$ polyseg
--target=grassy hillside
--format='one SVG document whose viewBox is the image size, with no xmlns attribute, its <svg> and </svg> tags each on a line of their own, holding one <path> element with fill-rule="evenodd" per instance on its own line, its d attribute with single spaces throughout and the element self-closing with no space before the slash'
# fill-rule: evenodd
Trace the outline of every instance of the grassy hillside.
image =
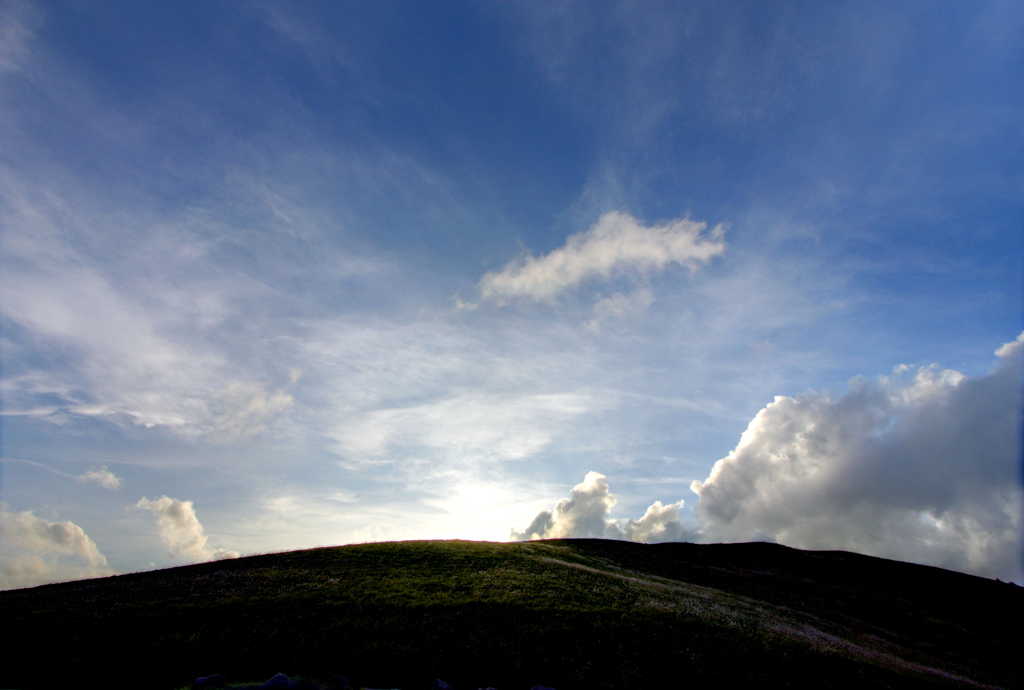
<svg viewBox="0 0 1024 690">
<path fill-rule="evenodd" d="M 277 672 L 323 679 L 340 672 L 357 687 L 425 689 L 439 677 L 461 690 L 491 686 L 507 690 L 543 684 L 562 690 L 581 688 L 701 687 L 730 682 L 826 687 L 1021 686 L 1019 657 L 1024 596 L 1020 587 L 937 569 L 839 552 L 806 552 L 768 544 L 710 545 L 672 544 L 646 545 L 598 540 L 562 540 L 530 543 L 410 542 L 357 545 L 268 555 L 0 593 L 5 657 L 0 684 L 6 687 L 80 686 L 83 678 L 107 677 L 111 687 L 182 688 L 197 676 L 220 673 L 241 681 L 262 681 Z"/>
</svg>

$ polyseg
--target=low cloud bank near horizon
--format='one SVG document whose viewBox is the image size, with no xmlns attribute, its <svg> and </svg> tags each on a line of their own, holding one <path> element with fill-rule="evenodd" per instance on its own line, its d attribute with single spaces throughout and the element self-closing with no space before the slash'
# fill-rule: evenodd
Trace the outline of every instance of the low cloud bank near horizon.
<svg viewBox="0 0 1024 690">
<path fill-rule="evenodd" d="M 543 511 L 521 532 L 511 530 L 510 540 L 593 537 L 646 542 L 672 541 L 715 542 L 772 541 L 801 549 L 842 550 L 941 567 L 987 577 L 1021 581 L 1022 489 L 1018 472 L 1021 455 L 1021 394 L 1024 333 L 996 351 L 997 361 L 988 374 L 972 377 L 934 365 L 915 369 L 900 365 L 891 376 L 852 379 L 848 392 L 838 397 L 812 391 L 795 397 L 778 396 L 754 417 L 734 450 L 715 464 L 708 478 L 691 483 L 699 498 L 692 521 L 679 518 L 683 502 L 666 506 L 656 501 L 640 520 L 621 523 L 608 517 L 616 502 L 603 475 L 593 471 L 550 511 Z"/>
<path fill-rule="evenodd" d="M 35 586 L 47 583 L 113 575 L 105 557 L 94 542 L 81 527 L 70 521 L 51 521 L 34 515 L 32 511 L 11 512 L 0 504 L 0 590 Z"/>
<path fill-rule="evenodd" d="M 204 529 L 197 518 L 192 501 L 184 501 L 163 496 L 155 500 L 150 500 L 144 497 L 137 502 L 134 507 L 150 511 L 157 519 L 160 536 L 172 556 L 199 561 L 207 561 L 240 557 L 238 552 L 225 549 L 211 549 L 207 547 L 208 535 L 204 534 Z"/>
</svg>

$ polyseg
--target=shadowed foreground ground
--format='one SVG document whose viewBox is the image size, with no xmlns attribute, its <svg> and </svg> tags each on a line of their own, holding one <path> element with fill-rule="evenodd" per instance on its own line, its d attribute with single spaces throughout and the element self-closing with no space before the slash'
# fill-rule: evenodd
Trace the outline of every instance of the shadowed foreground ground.
<svg viewBox="0 0 1024 690">
<path fill-rule="evenodd" d="M 0 592 L 1 646 L 7 659 L 0 669 L 0 687 L 77 687 L 105 676 L 111 687 L 179 688 L 199 677 L 219 672 L 236 681 L 262 681 L 277 672 L 322 679 L 341 672 L 357 687 L 427 689 L 435 678 L 444 678 L 458 690 L 486 687 L 515 690 L 542 684 L 562 690 L 597 688 L 709 687 L 723 682 L 825 687 L 1021 686 L 1019 659 L 1024 592 L 1016 586 L 934 568 L 839 552 L 809 552 L 763 543 L 725 545 L 639 544 L 600 540 L 560 540 L 528 543 L 410 542 L 357 545 L 259 556 L 107 578 Z"/>
</svg>

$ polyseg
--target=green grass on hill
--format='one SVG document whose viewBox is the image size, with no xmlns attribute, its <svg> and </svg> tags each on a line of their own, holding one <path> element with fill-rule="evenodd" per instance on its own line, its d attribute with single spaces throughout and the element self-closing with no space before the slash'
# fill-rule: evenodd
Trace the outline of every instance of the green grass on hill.
<svg viewBox="0 0 1024 690">
<path fill-rule="evenodd" d="M 2 644 L 9 656 L 0 673 L 4 686 L 45 687 L 108 674 L 111 687 L 178 688 L 199 676 L 220 673 L 238 681 L 257 682 L 280 672 L 322 679 L 341 672 L 357 687 L 423 689 L 441 677 L 460 690 L 488 687 L 511 690 L 542 684 L 558 688 L 640 688 L 765 683 L 795 687 L 926 687 L 968 685 L 1019 687 L 1020 616 L 1024 599 L 1021 588 L 952 572 L 838 552 L 805 552 L 769 544 L 715 545 L 646 545 L 598 540 L 565 540 L 528 543 L 408 542 L 356 545 L 268 555 L 0 593 L 0 611 L 5 621 Z"/>
</svg>

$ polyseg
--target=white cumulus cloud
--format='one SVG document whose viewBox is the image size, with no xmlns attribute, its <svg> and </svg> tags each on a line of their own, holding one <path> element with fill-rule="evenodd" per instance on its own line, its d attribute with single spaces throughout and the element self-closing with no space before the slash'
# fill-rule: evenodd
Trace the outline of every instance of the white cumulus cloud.
<svg viewBox="0 0 1024 690">
<path fill-rule="evenodd" d="M 657 502 L 650 506 L 640 521 L 628 520 L 623 524 L 609 518 L 610 511 L 617 502 L 604 475 L 591 470 L 582 481 L 570 491 L 570 497 L 561 499 L 552 510 L 539 513 L 525 530 L 519 532 L 514 529 L 510 530 L 510 540 L 523 541 L 536 539 L 581 538 L 601 538 L 653 543 L 658 542 L 688 540 L 697 534 L 680 521 L 678 512 L 684 502 L 667 505 Z"/>
<path fill-rule="evenodd" d="M 608 279 L 623 274 L 645 275 L 663 270 L 671 263 L 693 268 L 724 252 L 723 229 L 721 225 L 706 233 L 707 224 L 685 219 L 677 219 L 662 225 L 645 226 L 627 213 L 611 212 L 604 214 L 589 230 L 568 236 L 565 245 L 541 257 L 528 256 L 525 260 L 511 262 L 501 270 L 486 273 L 479 282 L 478 288 L 483 299 L 502 304 L 512 299 L 523 298 L 549 302 L 561 293 L 591 279 Z"/>
<path fill-rule="evenodd" d="M 188 558 L 198 561 L 206 561 L 227 558 L 235 558 L 239 556 L 237 552 L 224 549 L 211 549 L 207 547 L 208 535 L 204 534 L 204 528 L 197 519 L 192 501 L 183 501 L 163 496 L 155 500 L 150 500 L 144 497 L 135 504 L 136 508 L 148 510 L 157 518 L 161 538 L 173 556 Z"/>
<path fill-rule="evenodd" d="M 90 482 L 95 483 L 104 488 L 112 490 L 118 490 L 121 486 L 121 480 L 114 474 L 108 470 L 106 466 L 100 466 L 99 468 L 95 468 L 75 477 L 76 481 L 85 483 Z"/>
<path fill-rule="evenodd" d="M 70 521 L 51 521 L 35 516 L 32 511 L 11 512 L 0 505 L 0 590 L 31 586 L 52 582 L 102 576 L 112 574 L 105 557 L 81 527 Z"/>
<path fill-rule="evenodd" d="M 706 481 L 694 481 L 692 488 L 701 497 L 694 511 L 705 527 L 707 541 L 738 541 L 767 538 L 798 548 L 845 550 L 934 565 L 990 577 L 1019 578 L 1022 493 L 1018 474 L 1021 449 L 1021 377 L 1024 334 L 997 350 L 998 361 L 988 375 L 971 377 L 935 366 L 918 368 L 896 367 L 892 376 L 851 381 L 850 391 L 837 398 L 811 391 L 797 397 L 779 396 L 754 417 L 734 451 L 716 463 Z"/>
</svg>

